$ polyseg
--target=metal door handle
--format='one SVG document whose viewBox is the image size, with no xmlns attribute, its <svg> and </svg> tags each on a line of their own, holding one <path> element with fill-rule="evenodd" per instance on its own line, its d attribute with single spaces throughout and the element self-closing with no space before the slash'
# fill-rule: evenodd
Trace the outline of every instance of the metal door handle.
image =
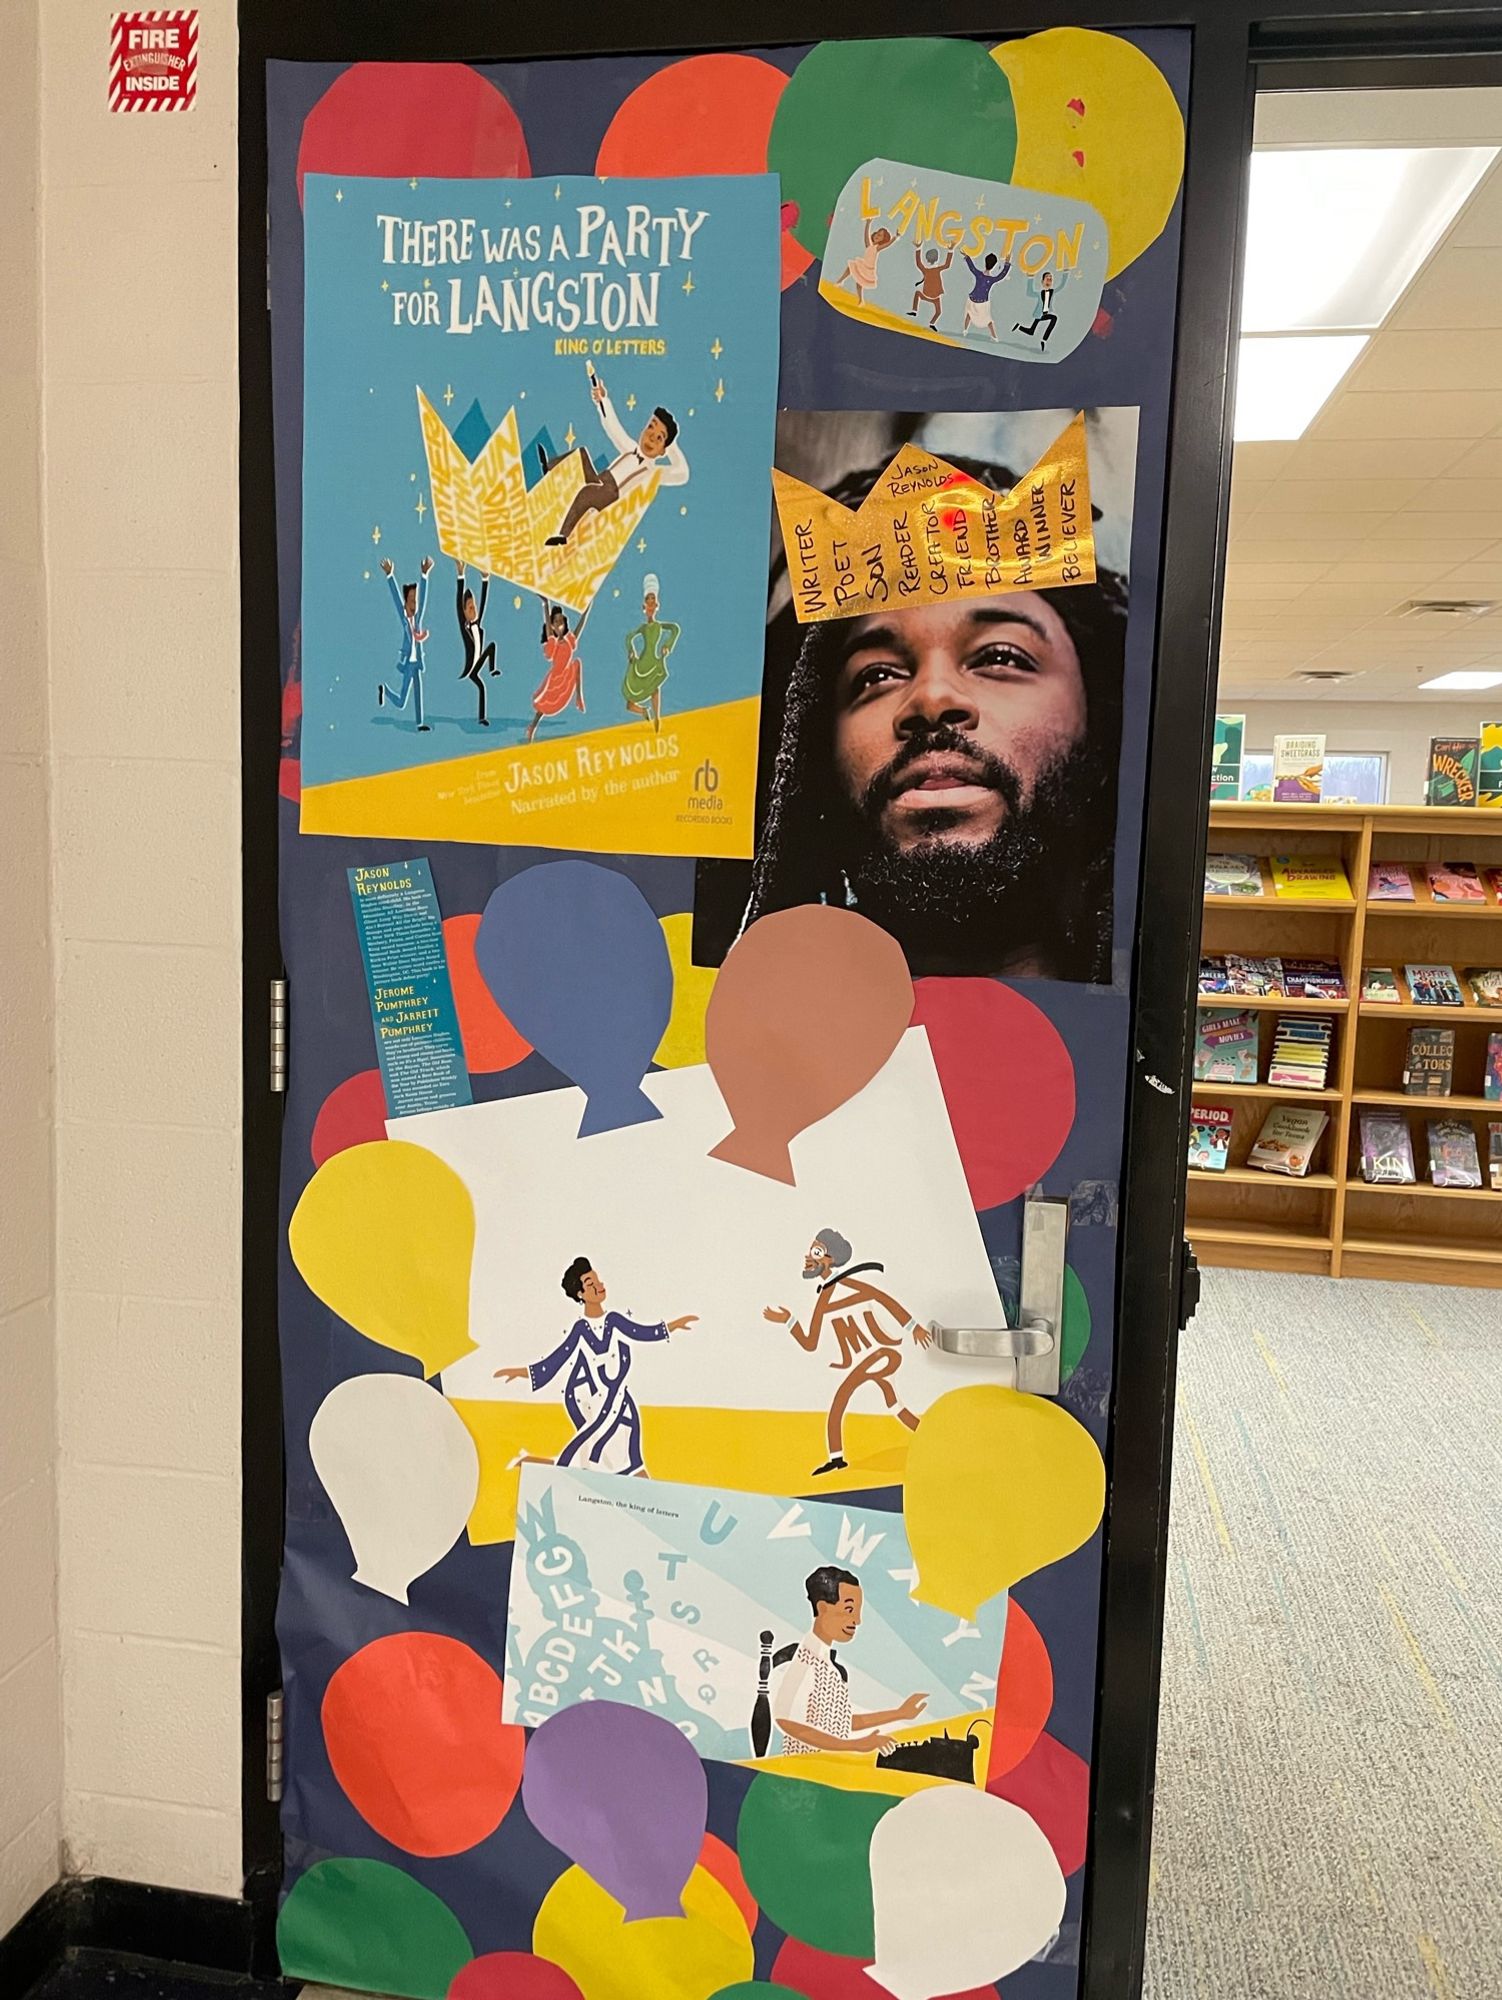
<svg viewBox="0 0 1502 2000">
<path fill-rule="evenodd" d="M 933 1322 L 929 1328 L 942 1352 L 965 1358 L 984 1360 L 1011 1359 L 1017 1362 L 1016 1385 L 1021 1390 L 1048 1396 L 1058 1395 L 1069 1210 L 1068 1198 L 1030 1196 L 1023 1207 L 1020 1301 L 1017 1326 L 995 1328 L 945 1327 Z"/>
</svg>

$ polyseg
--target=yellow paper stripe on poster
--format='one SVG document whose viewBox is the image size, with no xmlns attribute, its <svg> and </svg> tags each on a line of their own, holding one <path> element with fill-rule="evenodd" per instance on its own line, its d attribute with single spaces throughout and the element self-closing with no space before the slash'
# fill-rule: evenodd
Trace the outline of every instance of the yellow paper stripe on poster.
<svg viewBox="0 0 1502 2000">
<path fill-rule="evenodd" d="M 633 723 L 528 746 L 494 750 L 383 774 L 309 787 L 302 798 L 301 828 L 304 833 L 343 835 L 380 833 L 383 838 L 539 846 L 586 852 L 738 858 L 751 856 L 759 700 L 749 698 L 664 718 L 660 734 Z"/>
<path fill-rule="evenodd" d="M 654 1478 L 752 1492 L 837 1494 L 902 1484 L 911 1434 L 894 1417 L 845 1415 L 846 1469 L 813 1479 L 810 1472 L 828 1456 L 823 1412 L 755 1411 L 653 1406 L 642 1410 L 648 1470 Z M 471 1544 L 513 1540 L 520 1466 L 527 1458 L 554 1461 L 574 1432 L 562 1408 L 514 1400 L 466 1400 L 450 1399 L 475 1441 L 480 1459 L 480 1484 L 468 1531 Z"/>
<path fill-rule="evenodd" d="M 1085 421 L 1081 411 L 1011 491 L 998 495 L 977 478 L 916 445 L 903 446 L 856 511 L 774 467 L 772 474 L 797 618 L 803 623 L 962 602 L 968 598 L 1095 581 L 1095 564 Z"/>
</svg>

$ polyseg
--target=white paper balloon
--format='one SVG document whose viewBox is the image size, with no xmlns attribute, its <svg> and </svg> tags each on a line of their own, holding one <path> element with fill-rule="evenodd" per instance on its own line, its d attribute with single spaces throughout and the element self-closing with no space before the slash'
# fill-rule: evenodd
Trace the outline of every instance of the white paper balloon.
<svg viewBox="0 0 1502 2000">
<path fill-rule="evenodd" d="M 479 1459 L 474 1440 L 458 1414 L 438 1390 L 415 1378 L 393 1374 L 368 1374 L 347 1379 L 329 1392 L 312 1421 L 309 1441 L 313 1464 L 343 1525 L 356 1560 L 353 1579 L 406 1605 L 410 1583 L 440 1561 L 464 1530 L 479 1490 Z"/>
<path fill-rule="evenodd" d="M 1063 1919 L 1066 1885 L 1051 1846 L 1032 1818 L 1017 1806 L 966 1786 L 945 1784 L 911 1795 L 879 1820 L 871 1837 L 870 1864 L 874 1903 L 876 1956 L 868 1974 L 898 2000 L 925 2000 L 991 1984 L 1025 1963 L 1045 1946 Z"/>
</svg>

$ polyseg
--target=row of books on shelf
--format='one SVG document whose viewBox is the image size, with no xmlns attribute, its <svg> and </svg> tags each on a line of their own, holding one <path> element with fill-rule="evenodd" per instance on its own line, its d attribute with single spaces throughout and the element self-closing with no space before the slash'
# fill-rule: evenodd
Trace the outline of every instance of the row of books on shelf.
<svg viewBox="0 0 1502 2000">
<path fill-rule="evenodd" d="M 1256 1016 L 1249 1010 L 1204 1010 L 1198 1017 L 1193 1073 L 1195 1081 L 1207 1083 L 1250 1084 L 1259 1081 L 1259 1030 Z M 1278 1015 L 1274 1027 L 1266 1081 L 1278 1088 L 1325 1089 L 1333 1040 L 1333 1021 L 1327 1015 Z"/>
<path fill-rule="evenodd" d="M 1468 994 L 1472 1004 L 1487 1008 L 1502 1008 L 1502 968 L 1465 967 L 1463 987 L 1454 967 L 1447 964 L 1404 964 L 1403 977 L 1411 1003 L 1441 1007 L 1459 1007 L 1467 1004 Z M 1394 966 L 1366 965 L 1362 972 L 1361 998 L 1365 1004 L 1400 1005 L 1404 997 Z"/>
<path fill-rule="evenodd" d="M 1455 1029 L 1418 1023 L 1409 1031 L 1402 1082 L 1406 1094 L 1419 1097 L 1443 1097 L 1452 1095 L 1455 1051 Z M 1502 1033 L 1489 1034 L 1480 1094 L 1489 1102 L 1502 1102 Z"/>
<path fill-rule="evenodd" d="M 1246 1166 L 1289 1177 L 1302 1177 L 1308 1174 L 1315 1148 L 1328 1123 L 1328 1114 L 1315 1106 L 1275 1105 L 1270 1109 L 1247 1155 Z M 1228 1166 L 1233 1112 L 1222 1107 L 1195 1104 L 1191 1110 L 1188 1164 L 1193 1171 L 1223 1172 Z"/>
<path fill-rule="evenodd" d="M 1205 864 L 1204 894 L 1257 899 L 1271 894 L 1285 900 L 1313 900 L 1350 899 L 1353 891 L 1339 856 L 1301 856 L 1275 855 L 1266 860 L 1252 853 L 1207 853 Z"/>
<path fill-rule="evenodd" d="M 1480 869 L 1469 861 L 1422 863 L 1422 875 L 1433 902 L 1482 904 L 1502 902 L 1502 868 L 1493 866 Z M 1401 861 L 1375 861 L 1370 864 L 1367 888 L 1367 900 L 1410 902 L 1416 901 L 1416 877 L 1409 863 Z"/>
<path fill-rule="evenodd" d="M 1502 1193 L 1502 1121 L 1490 1121 L 1487 1126 L 1487 1179 L 1484 1183 L 1476 1132 L 1470 1124 L 1460 1118 L 1426 1120 L 1428 1179 L 1431 1185 L 1442 1188 L 1477 1188 L 1487 1185 Z M 1371 1109 L 1360 1112 L 1361 1179 L 1370 1184 L 1417 1185 L 1415 1158 L 1407 1117 L 1404 1113 Z"/>
<path fill-rule="evenodd" d="M 1265 956 L 1248 956 L 1228 952 L 1201 957 L 1198 984 L 1200 994 L 1257 997 L 1271 996 L 1293 998 L 1338 999 L 1347 997 L 1347 988 L 1339 965 L 1330 959 Z"/>
</svg>

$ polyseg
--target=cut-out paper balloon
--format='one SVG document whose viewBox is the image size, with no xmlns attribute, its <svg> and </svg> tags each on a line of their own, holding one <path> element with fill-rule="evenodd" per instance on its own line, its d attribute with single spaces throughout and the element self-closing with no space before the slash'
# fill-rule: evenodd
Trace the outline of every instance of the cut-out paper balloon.
<svg viewBox="0 0 1502 2000">
<path fill-rule="evenodd" d="M 781 1982 L 749 1980 L 721 1989 L 711 2000 L 808 2000 L 808 1996 L 798 1993 Z"/>
<path fill-rule="evenodd" d="M 310 1150 L 316 1167 L 337 1153 L 355 1146 L 385 1141 L 387 1108 L 381 1073 L 377 1067 L 351 1075 L 328 1094 L 318 1112 L 311 1135 Z"/>
<path fill-rule="evenodd" d="M 1019 1604 L 1014 1593 L 1008 1600 L 987 1775 L 987 1784 L 1021 1763 L 1035 1746 L 1053 1706 L 1053 1676 L 1050 1658 L 1038 1627 Z"/>
<path fill-rule="evenodd" d="M 1048 30 L 1000 44 L 990 53 L 1010 82 L 1017 120 L 1017 146 L 1012 178 L 1021 186 L 1085 201 L 1104 217 L 1109 231 L 1107 277 L 1116 276 L 1159 236 L 1171 212 L 1182 178 L 1185 140 L 1183 115 L 1169 83 L 1149 57 L 1124 38 L 1095 30 L 1069 27 Z"/>
<path fill-rule="evenodd" d="M 673 995 L 671 1017 L 653 1058 L 661 1067 L 672 1068 L 702 1064 L 705 1060 L 705 1012 L 718 975 L 717 968 L 694 965 L 692 958 L 693 918 L 691 912 L 666 916 L 659 921 L 668 946 L 673 978 Z"/>
<path fill-rule="evenodd" d="M 753 1947 L 739 1913 L 724 1889 L 703 1870 L 695 1868 L 682 1892 L 682 1915 L 629 1920 L 618 1901 L 577 1866 L 567 1870 L 547 1891 L 534 1923 L 533 1950 L 567 1970 L 587 2000 L 707 2000 L 727 1986 L 753 1977 Z M 650 1824 L 655 1801 L 649 1792 L 637 1801 L 639 1822 Z"/>
<path fill-rule="evenodd" d="M 445 2000 L 456 1973 L 472 1958 L 472 1947 L 456 1917 L 437 1896 L 399 1868 L 371 1859 L 335 1858 L 318 1862 L 297 1880 L 283 1904 L 275 1930 L 283 1977 L 311 1980 L 333 1987 L 412 1996 L 414 2000 Z"/>
<path fill-rule="evenodd" d="M 1065 1904 L 1065 1881 L 1046 1838 L 1025 1811 L 966 1786 L 946 1785 L 919 1792 L 900 1802 L 874 1831 L 869 1849 L 877 1945 L 870 1977 L 898 2000 L 931 2000 L 998 1979 L 1025 1963 L 1047 1944 L 1061 1922 Z"/>
<path fill-rule="evenodd" d="M 529 1744 L 523 1780 L 523 1805 L 530 1823 L 624 1907 L 627 1923 L 681 1915 L 683 1889 L 695 1867 L 705 1833 L 707 1786 L 703 1763 L 690 1743 L 666 1718 L 617 1703 L 591 1700 L 560 1711 L 541 1725 Z"/>
<path fill-rule="evenodd" d="M 407 1853 L 428 1857 L 460 1854 L 490 1836 L 509 1809 L 520 1781 L 525 1740 L 523 1729 L 501 1722 L 501 1678 L 471 1647 L 445 1635 L 418 1631 L 387 1635 L 364 1646 L 335 1670 L 320 1710 L 324 1739 L 333 1773 L 349 1800 L 377 1833 Z"/>
<path fill-rule="evenodd" d="M 977 1212 L 1012 1200 L 1036 1183 L 1059 1156 L 1074 1120 L 1075 1074 L 1066 1044 L 1043 1010 L 1011 988 L 990 978 L 924 978 L 916 982 L 913 1021 L 927 1032 L 951 1124 L 974 1206 Z"/>
<path fill-rule="evenodd" d="M 877 1983 L 869 1969 L 870 1960 L 825 1953 L 792 1938 L 785 1940 L 772 1967 L 773 1977 L 805 1995 L 807 2000 L 892 2000 L 889 1989 Z M 996 2000 L 997 1988 L 990 1984 L 950 1996 L 944 1996 L 944 2000 Z"/>
<path fill-rule="evenodd" d="M 1089 1765 L 1050 1734 L 1041 1735 L 1030 1753 L 1012 1770 L 988 1781 L 986 1790 L 1022 1809 L 1036 1822 L 1051 1846 L 1063 1876 L 1069 1877 L 1085 1864 L 1088 1837 Z"/>
<path fill-rule="evenodd" d="M 584 1090 L 587 1099 L 579 1137 L 657 1119 L 661 1114 L 639 1086 L 670 1019 L 673 973 L 664 934 L 641 892 L 623 873 L 591 862 L 571 859 L 533 865 L 499 885 L 489 898 L 475 944 L 476 962 L 499 1008 L 540 1054 Z"/>
<path fill-rule="evenodd" d="M 772 120 L 788 79 L 787 73 L 757 56 L 716 52 L 668 63 L 645 79 L 627 97 L 613 117 L 599 148 L 595 172 L 606 177 L 765 173 Z M 813 259 L 794 238 L 785 222 L 782 234 L 781 285 L 785 288 L 807 270 Z"/>
<path fill-rule="evenodd" d="M 446 2000 L 584 2000 L 575 1981 L 559 1966 L 528 1952 L 501 1951 L 482 1955 L 460 1970 L 451 1986 Z"/>
<path fill-rule="evenodd" d="M 710 1155 L 790 1185 L 796 1180 L 788 1147 L 792 1138 L 853 1098 L 877 1074 L 894 1050 L 912 1016 L 913 988 L 901 949 L 889 934 L 854 911 L 827 905 L 806 905 L 765 915 L 749 927 L 728 951 L 706 1011 L 706 1056 L 735 1127 Z"/>
<path fill-rule="evenodd" d="M 713 1834 L 706 1832 L 697 1863 L 716 1879 L 732 1898 L 745 1921 L 748 1933 L 754 1933 L 759 1914 L 758 1906 L 746 1883 L 739 1859 L 733 1848 Z"/>
<path fill-rule="evenodd" d="M 303 127 L 297 165 L 299 201 L 306 173 L 339 173 L 371 177 L 520 178 L 532 171 L 519 118 L 504 95 L 475 69 L 461 63 L 411 62 L 357 62 L 338 76 L 308 114 Z"/>
<path fill-rule="evenodd" d="M 470 1281 L 475 1229 L 473 1199 L 454 1170 L 427 1149 L 404 1141 L 384 1140 L 339 1151 L 319 1166 L 294 1209 L 288 1232 L 292 1260 L 311 1292 L 357 1331 L 384 1347 L 416 1357 L 429 1378 L 477 1348 L 468 1331 Z"/>
<path fill-rule="evenodd" d="M 446 956 L 467 1067 L 472 1074 L 490 1074 L 510 1068 L 531 1052 L 531 1047 L 498 1007 L 482 975 L 475 956 L 475 942 L 482 919 L 478 912 L 446 918 L 442 924 Z"/>
<path fill-rule="evenodd" d="M 370 1374 L 346 1379 L 328 1393 L 310 1425 L 309 1444 L 313 1465 L 342 1523 L 356 1561 L 354 1580 L 405 1605 L 410 1584 L 440 1561 L 463 1532 L 479 1488 L 479 1454 L 470 1430 L 439 1391 L 406 1375 Z"/>
<path fill-rule="evenodd" d="M 947 1391 L 925 1414 L 909 1445 L 903 1500 L 903 1518 L 919 1576 L 914 1598 L 969 1620 L 994 1595 L 1081 1547 L 1099 1525 L 1104 1507 L 1105 1471 L 1098 1445 L 1070 1413 L 1047 1399 L 990 1383 Z"/>
<path fill-rule="evenodd" d="M 1060 1382 L 1067 1382 L 1076 1371 L 1089 1344 L 1092 1322 L 1089 1300 L 1083 1284 L 1073 1266 L 1066 1264 L 1064 1277 L 1060 1355 Z"/>
<path fill-rule="evenodd" d="M 977 43 L 915 36 L 886 41 L 838 41 L 818 44 L 803 57 L 778 103 L 768 148 L 768 164 L 781 178 L 782 199 L 797 209 L 792 232 L 808 252 L 822 257 L 835 204 L 848 177 L 868 159 L 890 154 L 926 167 L 1005 181 L 1011 179 L 1017 136 L 1010 88 L 994 88 L 1000 69 Z"/>
<path fill-rule="evenodd" d="M 874 1828 L 899 1803 L 895 1797 L 842 1790 L 770 1775 L 756 1777 L 742 1802 L 737 1831 L 737 1847 L 747 1884 L 766 1916 L 782 1931 L 829 1952 L 860 1958 L 872 1955 L 874 1944 L 869 1855 Z"/>
</svg>

